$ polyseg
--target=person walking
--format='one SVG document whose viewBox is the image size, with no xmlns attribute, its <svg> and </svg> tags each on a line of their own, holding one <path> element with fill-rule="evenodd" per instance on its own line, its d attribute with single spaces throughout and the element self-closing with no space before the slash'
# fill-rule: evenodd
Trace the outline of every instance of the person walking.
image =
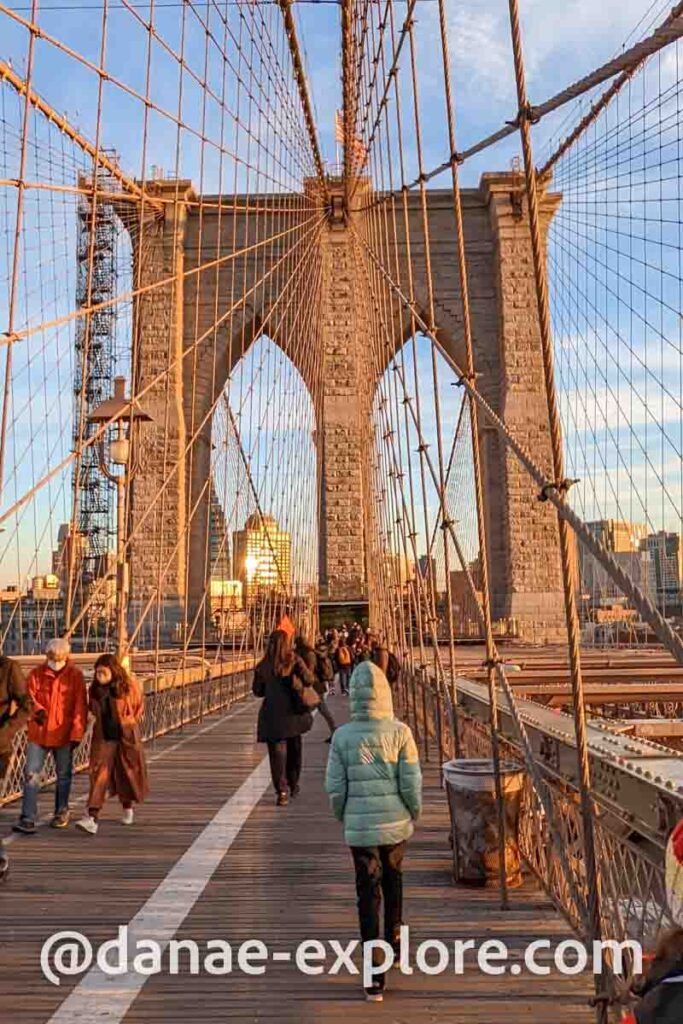
<svg viewBox="0 0 683 1024">
<path fill-rule="evenodd" d="M 303 661 L 314 677 L 313 685 L 320 698 L 317 709 L 329 727 L 330 733 L 325 742 L 329 743 L 336 726 L 333 715 L 326 701 L 329 685 L 334 676 L 334 672 L 324 642 L 319 641 L 315 649 L 309 645 L 306 637 L 302 634 L 297 639 L 295 645 L 295 652 Z"/>
<path fill-rule="evenodd" d="M 341 694 L 346 697 L 349 692 L 349 681 L 352 669 L 353 659 L 351 650 L 343 639 L 340 641 L 335 653 L 335 659 L 337 671 L 339 677 Z"/>
<path fill-rule="evenodd" d="M 351 851 L 355 868 L 358 912 L 361 938 L 364 943 L 380 938 L 380 903 L 384 900 L 384 938 L 397 952 L 403 911 L 402 863 L 405 845 L 420 814 L 422 784 L 418 753 L 410 727 L 394 718 L 391 689 L 385 676 L 379 667 L 368 661 L 357 665 L 350 680 L 350 721 L 337 729 L 332 739 L 326 774 L 325 786 L 333 814 L 344 823 L 345 840 Z M 368 1001 L 382 1001 L 385 976 L 381 973 L 365 991 Z"/>
<path fill-rule="evenodd" d="M 400 664 L 396 656 L 384 645 L 378 641 L 372 647 L 370 655 L 371 660 L 384 672 L 392 689 L 398 681 L 400 676 Z"/>
<path fill-rule="evenodd" d="M 48 754 L 53 756 L 57 777 L 54 814 L 50 822 L 52 828 L 66 828 L 69 823 L 69 800 L 72 782 L 73 753 L 83 738 L 87 722 L 87 694 L 82 672 L 70 659 L 70 645 L 67 639 L 53 639 L 47 644 L 45 662 L 32 670 L 28 677 L 27 690 L 32 703 L 32 711 L 28 726 L 23 800 L 20 818 L 13 826 L 14 831 L 30 834 L 35 833 L 41 773 Z"/>
<path fill-rule="evenodd" d="M 140 730 L 145 698 L 137 681 L 129 675 L 114 655 L 104 653 L 95 663 L 94 678 L 89 690 L 89 708 L 94 717 L 94 722 L 90 761 L 90 784 L 87 813 L 75 824 L 82 830 L 93 835 L 98 832 L 100 812 L 108 795 L 117 796 L 122 806 L 122 825 L 132 825 L 134 821 L 133 805 L 144 801 L 149 791 L 146 763 Z"/>
<path fill-rule="evenodd" d="M 30 716 L 31 704 L 26 681 L 20 665 L 15 661 L 0 654 L 0 783 L 2 783 L 8 772 L 11 764 L 14 737 L 24 727 Z M 0 843 L 0 882 L 5 880 L 9 867 L 9 861 L 4 843 Z"/>
<path fill-rule="evenodd" d="M 278 806 L 287 805 L 289 798 L 298 796 L 302 763 L 302 736 L 311 729 L 313 720 L 311 711 L 303 707 L 298 694 L 305 688 L 314 686 L 315 676 L 293 649 L 290 635 L 282 630 L 276 630 L 270 635 L 265 656 L 255 669 L 252 691 L 255 696 L 263 698 L 257 721 L 257 742 L 267 743 L 273 785 L 277 795 L 276 802 Z"/>
<path fill-rule="evenodd" d="M 634 1010 L 622 1017 L 622 1024 L 679 1024 L 683 1019 L 683 927 L 676 927 L 665 932 L 658 940 L 654 957 L 644 978 L 632 986 L 632 990 L 638 1001 Z"/>
</svg>

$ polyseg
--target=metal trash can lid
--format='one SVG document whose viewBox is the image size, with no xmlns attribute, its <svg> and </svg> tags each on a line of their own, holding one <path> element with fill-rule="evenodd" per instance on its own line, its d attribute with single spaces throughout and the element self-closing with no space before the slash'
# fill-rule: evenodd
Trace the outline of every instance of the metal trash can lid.
<svg viewBox="0 0 683 1024">
<path fill-rule="evenodd" d="M 495 775 L 493 759 L 484 758 L 478 759 L 470 759 L 462 758 L 448 761 L 443 763 L 442 768 L 445 774 L 482 776 Z M 500 761 L 500 774 L 514 774 L 524 771 L 523 766 L 513 761 Z"/>
</svg>

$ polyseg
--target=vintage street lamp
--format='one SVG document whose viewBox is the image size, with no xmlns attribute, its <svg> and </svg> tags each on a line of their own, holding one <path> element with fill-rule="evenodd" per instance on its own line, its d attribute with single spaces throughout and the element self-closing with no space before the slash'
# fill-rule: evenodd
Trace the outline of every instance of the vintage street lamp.
<svg viewBox="0 0 683 1024">
<path fill-rule="evenodd" d="M 119 661 L 127 655 L 127 609 L 129 589 L 128 566 L 126 551 L 127 529 L 125 510 L 126 498 L 132 479 L 139 468 L 139 459 L 136 442 L 136 428 L 141 422 L 149 421 L 153 418 L 138 407 L 136 402 L 125 397 L 125 377 L 114 378 L 114 396 L 102 403 L 89 414 L 88 421 L 101 424 L 112 421 L 111 432 L 107 443 L 107 430 L 102 434 L 99 444 L 99 469 L 106 478 L 116 485 L 117 493 L 116 551 L 117 561 L 116 586 L 116 620 L 117 654 Z M 109 467 L 109 462 L 119 470 L 113 472 Z"/>
</svg>

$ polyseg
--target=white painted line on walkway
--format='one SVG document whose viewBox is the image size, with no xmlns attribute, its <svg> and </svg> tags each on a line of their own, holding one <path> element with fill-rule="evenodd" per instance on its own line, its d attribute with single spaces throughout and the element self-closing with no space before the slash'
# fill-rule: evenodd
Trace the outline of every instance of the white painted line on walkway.
<svg viewBox="0 0 683 1024">
<path fill-rule="evenodd" d="M 128 926 L 128 943 L 134 960 L 136 945 L 143 939 L 153 939 L 163 950 L 191 911 L 270 783 L 268 758 L 264 758 L 238 790 L 227 801 L 178 861 Z M 108 975 L 93 966 L 49 1020 L 50 1024 L 119 1024 L 144 986 L 147 976 L 131 972 L 119 975 Z"/>
</svg>

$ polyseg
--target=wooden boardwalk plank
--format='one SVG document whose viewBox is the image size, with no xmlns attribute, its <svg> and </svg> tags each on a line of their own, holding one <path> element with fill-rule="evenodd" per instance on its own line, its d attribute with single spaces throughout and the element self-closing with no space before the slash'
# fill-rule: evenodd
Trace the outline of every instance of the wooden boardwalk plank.
<svg viewBox="0 0 683 1024">
<path fill-rule="evenodd" d="M 204 827 L 262 759 L 265 749 L 254 743 L 255 704 L 215 724 L 191 727 L 178 744 L 178 734 L 159 741 L 151 767 L 152 795 L 132 830 L 118 824 L 118 808 L 108 807 L 98 836 L 46 830 L 12 845 L 12 879 L 0 896 L 3 912 L 0 988 L 4 1018 L 14 1024 L 44 1024 L 74 986 L 68 978 L 58 990 L 42 978 L 38 961 L 43 940 L 65 927 L 83 931 L 95 945 L 114 936 L 118 925 L 129 922 Z M 359 978 L 346 975 L 303 976 L 292 963 L 269 963 L 264 977 L 249 977 L 236 970 L 228 976 L 159 975 L 149 978 L 125 1018 L 126 1024 L 208 1024 L 215 1021 L 302 1022 L 326 1020 L 366 1021 L 370 1014 L 382 1022 L 447 1022 L 451 1024 L 520 1024 L 531 1015 L 544 1024 L 592 1021 L 586 1002 L 592 984 L 589 977 L 482 975 L 472 964 L 461 977 L 450 971 L 437 976 L 391 974 L 384 1004 L 369 1006 L 363 1001 Z M 352 863 L 338 824 L 330 818 L 322 783 L 327 750 L 325 724 L 319 721 L 305 742 L 305 768 L 301 797 L 286 808 L 275 808 L 270 789 L 255 809 L 176 936 L 203 943 L 220 937 L 235 949 L 246 939 L 261 938 L 271 950 L 292 951 L 303 939 L 338 940 L 344 945 L 357 935 Z M 554 944 L 571 934 L 546 897 L 530 882 L 512 896 L 512 910 L 503 915 L 495 892 L 455 888 L 451 882 L 446 805 L 435 767 L 426 772 L 425 817 L 409 846 L 406 862 L 406 913 L 413 949 L 423 939 L 503 939 L 516 959 L 530 939 L 547 938 Z M 5 809 L 0 822 L 9 822 L 17 810 Z M 334 707 L 343 715 L 342 699 Z"/>
</svg>

